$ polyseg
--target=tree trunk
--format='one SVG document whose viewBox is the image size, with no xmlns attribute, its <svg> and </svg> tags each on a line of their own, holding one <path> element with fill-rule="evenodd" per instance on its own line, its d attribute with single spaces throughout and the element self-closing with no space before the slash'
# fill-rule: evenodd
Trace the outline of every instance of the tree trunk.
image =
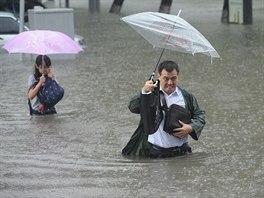
<svg viewBox="0 0 264 198">
<path fill-rule="evenodd" d="M 112 13 L 116 14 L 120 14 L 121 8 L 124 1 L 125 0 L 114 0 L 114 1 L 109 12 Z"/>
<path fill-rule="evenodd" d="M 228 20 L 229 16 L 229 7 L 228 2 L 229 4 L 228 0 L 224 0 L 224 3 L 222 13 L 221 22 L 226 23 L 230 22 L 229 21 L 229 18 Z"/>
<path fill-rule="evenodd" d="M 161 0 L 161 3 L 159 8 L 159 12 L 164 13 L 170 14 L 168 13 L 170 13 L 171 3 L 172 5 L 172 0 Z"/>
<path fill-rule="evenodd" d="M 244 17 L 244 24 L 252 24 L 252 0 L 245 0 L 243 1 L 244 9 L 243 7 Z"/>
<path fill-rule="evenodd" d="M 69 8 L 69 0 L 65 0 L 65 7 L 68 8 Z"/>
<path fill-rule="evenodd" d="M 92 13 L 98 12 L 99 14 L 100 10 L 100 0 L 89 0 L 89 11 Z"/>
</svg>

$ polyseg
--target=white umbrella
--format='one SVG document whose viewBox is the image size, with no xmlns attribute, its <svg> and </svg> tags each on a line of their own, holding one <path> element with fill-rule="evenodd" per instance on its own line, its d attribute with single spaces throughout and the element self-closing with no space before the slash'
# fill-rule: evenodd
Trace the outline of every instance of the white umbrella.
<svg viewBox="0 0 264 198">
<path fill-rule="evenodd" d="M 211 57 L 211 58 L 221 58 L 217 52 L 206 38 L 196 29 L 194 27 L 179 16 L 181 9 L 177 15 L 173 15 L 156 12 L 145 12 L 131 15 L 121 18 L 125 22 L 129 25 L 150 43 L 155 47 L 162 48 L 163 50 L 159 59 L 159 61 L 165 48 L 166 49 L 184 53 L 192 54 L 201 53 Z M 155 73 L 156 67 L 154 71 Z"/>
</svg>

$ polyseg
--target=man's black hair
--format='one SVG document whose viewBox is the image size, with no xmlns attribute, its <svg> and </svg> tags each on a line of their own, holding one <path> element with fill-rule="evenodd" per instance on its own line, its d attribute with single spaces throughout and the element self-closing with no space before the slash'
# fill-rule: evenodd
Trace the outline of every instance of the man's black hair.
<svg viewBox="0 0 264 198">
<path fill-rule="evenodd" d="M 166 61 L 165 61 L 159 64 L 158 71 L 158 72 L 160 75 L 163 69 L 164 71 L 164 68 L 167 72 L 171 72 L 175 69 L 177 72 L 178 75 L 179 73 L 179 68 L 178 64 L 172 61 L 168 61 L 170 60 Z"/>
</svg>

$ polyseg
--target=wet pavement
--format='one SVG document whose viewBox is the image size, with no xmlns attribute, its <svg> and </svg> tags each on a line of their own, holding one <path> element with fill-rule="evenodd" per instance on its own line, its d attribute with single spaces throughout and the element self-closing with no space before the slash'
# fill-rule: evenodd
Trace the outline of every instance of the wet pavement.
<svg viewBox="0 0 264 198">
<path fill-rule="evenodd" d="M 50 116 L 30 117 L 27 104 L 27 81 L 35 63 L 29 58 L 19 61 L 19 55 L 10 55 L 0 50 L 0 159 L 0 197 L 145 197 L 237 197 L 246 198 L 251 197 L 262 198 L 264 194 L 263 185 L 263 137 L 264 107 L 263 103 L 264 87 L 264 5 L 262 0 L 255 0 L 253 6 L 253 25 L 221 24 L 222 2 L 213 2 L 206 0 L 200 2 L 203 8 L 184 1 L 174 1 L 171 14 L 177 14 L 179 9 L 183 9 L 180 15 L 194 26 L 211 42 L 222 58 L 221 60 L 215 59 L 211 65 L 209 57 L 202 55 L 191 56 L 165 50 L 162 60 L 171 59 L 177 61 L 180 66 L 181 86 L 193 92 L 206 111 L 206 124 L 199 141 L 189 140 L 194 152 L 190 156 L 158 160 L 126 158 L 121 155 L 121 151 L 136 128 L 140 117 L 129 112 L 127 105 L 131 97 L 139 91 L 151 73 L 161 52 L 161 49 L 153 49 L 151 45 L 121 20 L 120 17 L 143 11 L 157 11 L 160 1 L 129 1 L 125 0 L 120 16 L 107 13 L 112 2 L 101 1 L 101 13 L 90 14 L 80 0 L 75 2 L 75 32 L 85 37 L 88 45 L 84 52 L 78 55 L 75 60 L 52 60 L 53 70 L 60 83 L 65 89 L 65 96 L 57 106 L 58 114 Z"/>
</svg>

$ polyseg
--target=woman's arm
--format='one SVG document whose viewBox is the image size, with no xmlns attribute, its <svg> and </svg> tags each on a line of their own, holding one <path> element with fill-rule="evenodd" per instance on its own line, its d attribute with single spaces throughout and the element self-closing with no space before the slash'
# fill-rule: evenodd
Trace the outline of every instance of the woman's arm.
<svg viewBox="0 0 264 198">
<path fill-rule="evenodd" d="M 37 85 L 31 88 L 30 89 L 28 93 L 28 98 L 31 100 L 36 96 L 39 90 L 43 85 L 45 82 L 45 77 L 42 75 L 40 78 L 39 82 L 36 84 Z"/>
</svg>

